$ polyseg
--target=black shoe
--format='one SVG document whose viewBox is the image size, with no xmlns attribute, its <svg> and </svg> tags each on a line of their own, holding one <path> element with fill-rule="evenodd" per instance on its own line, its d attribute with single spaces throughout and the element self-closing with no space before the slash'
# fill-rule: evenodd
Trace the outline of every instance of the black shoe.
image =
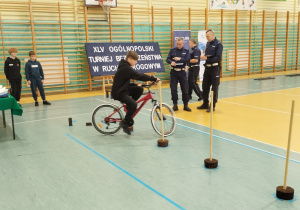
<svg viewBox="0 0 300 210">
<path fill-rule="evenodd" d="M 123 129 L 123 130 L 126 134 L 131 135 L 131 132 L 129 126 L 127 125 L 122 121 L 120 124 Z"/>
<path fill-rule="evenodd" d="M 36 100 L 35 105 L 35 106 L 39 106 L 39 104 Z"/>
<path fill-rule="evenodd" d="M 51 105 L 51 103 L 46 100 L 44 102 L 43 100 L 43 105 Z"/>
<path fill-rule="evenodd" d="M 189 100 L 192 100 L 192 96 L 189 96 Z"/>
<path fill-rule="evenodd" d="M 197 109 L 208 109 L 208 104 L 204 104 L 204 102 L 202 105 L 197 107 Z"/>
<path fill-rule="evenodd" d="M 192 110 L 187 106 L 189 105 L 184 105 L 184 106 L 183 110 L 191 112 Z"/>
<path fill-rule="evenodd" d="M 209 113 L 211 110 L 210 106 L 209 106 L 206 111 L 207 112 Z M 215 111 L 215 107 L 213 107 L 213 111 Z"/>
<path fill-rule="evenodd" d="M 175 104 L 174 105 L 172 108 L 174 111 L 178 111 L 178 106 L 179 105 Z"/>
</svg>

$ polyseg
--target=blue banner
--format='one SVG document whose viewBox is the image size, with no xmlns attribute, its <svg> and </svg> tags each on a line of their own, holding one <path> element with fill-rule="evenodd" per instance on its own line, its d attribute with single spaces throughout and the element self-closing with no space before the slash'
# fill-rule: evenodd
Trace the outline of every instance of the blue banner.
<svg viewBox="0 0 300 210">
<path fill-rule="evenodd" d="M 174 30 L 173 33 L 173 47 L 176 47 L 176 42 L 177 38 L 181 38 L 180 37 L 184 39 L 184 48 L 188 49 L 190 52 L 189 42 L 191 35 L 191 31 L 189 30 Z"/>
<path fill-rule="evenodd" d="M 137 52 L 139 56 L 139 59 L 137 63 L 134 67 L 134 69 L 141 73 L 158 72 L 165 72 L 163 61 L 158 43 L 86 43 L 85 45 L 91 76 L 114 75 L 118 68 L 118 65 L 121 59 L 125 59 L 126 53 L 130 50 Z"/>
</svg>

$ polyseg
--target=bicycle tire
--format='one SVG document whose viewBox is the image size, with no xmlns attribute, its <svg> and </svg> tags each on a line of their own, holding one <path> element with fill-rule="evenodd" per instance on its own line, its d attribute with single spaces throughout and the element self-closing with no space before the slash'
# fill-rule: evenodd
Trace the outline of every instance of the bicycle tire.
<svg viewBox="0 0 300 210">
<path fill-rule="evenodd" d="M 172 134 L 174 132 L 176 123 L 175 121 L 175 117 L 173 109 L 168 105 L 164 103 L 162 103 L 163 112 L 164 126 L 164 136 L 168 136 Z M 159 104 L 154 106 L 151 112 L 151 123 L 153 128 L 157 134 L 162 135 L 161 129 L 160 112 L 160 108 Z"/>
<path fill-rule="evenodd" d="M 92 123 L 96 130 L 103 134 L 108 135 L 114 134 L 115 133 L 120 130 L 121 126 L 119 122 L 115 122 L 105 121 L 105 118 L 109 116 L 111 114 L 116 110 L 119 108 L 115 105 L 111 104 L 104 104 L 95 108 L 92 115 Z M 116 120 L 120 121 L 124 119 L 123 114 L 119 109 L 114 115 L 113 115 Z"/>
</svg>

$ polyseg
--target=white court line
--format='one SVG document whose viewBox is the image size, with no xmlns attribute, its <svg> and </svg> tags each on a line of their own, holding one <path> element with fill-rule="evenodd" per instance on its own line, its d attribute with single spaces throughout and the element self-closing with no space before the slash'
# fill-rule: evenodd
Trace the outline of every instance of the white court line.
<svg viewBox="0 0 300 210">
<path fill-rule="evenodd" d="M 258 148 L 245 144 L 235 141 L 221 137 L 222 136 L 212 135 L 215 137 L 231 142 L 241 145 L 246 146 L 250 148 L 253 148 L 257 150 L 272 154 L 278 156 L 282 157 L 282 156 Z M 242 138 L 258 142 L 258 143 L 263 144 L 281 149 L 285 150 L 285 148 L 284 148 L 270 144 L 253 139 L 230 133 L 220 130 L 218 131 L 220 131 L 228 134 L 242 137 Z M 57 119 L 62 118 L 69 117 L 70 115 L 66 115 L 64 116 L 48 118 L 37 120 L 32 120 L 23 122 L 15 123 L 15 125 L 18 124 L 28 123 L 32 122 L 36 122 L 40 121 Z M 199 132 L 209 135 L 209 133 L 183 125 L 176 123 L 177 124 L 183 127 L 189 128 L 189 129 L 198 131 Z M 176 119 L 177 119 L 197 125 L 201 125 L 197 123 L 196 123 L 176 117 Z M 71 116 L 77 116 L 82 115 L 91 114 L 91 112 L 87 113 L 75 114 Z M 144 115 L 150 116 L 150 114 L 143 113 L 142 111 L 139 112 Z M 291 151 L 297 154 L 300 154 L 300 153 L 292 150 Z M 152 111 L 152 109 L 151 109 L 145 109 L 143 110 Z M 100 99 L 96 99 L 98 100 L 106 102 L 106 101 Z M 208 128 L 210 127 L 202 125 L 201 126 Z M 6 124 L 9 125 L 11 124 Z M 294 159 L 289 159 L 292 160 Z M 295 159 L 294 161 L 296 161 Z"/>
<path fill-rule="evenodd" d="M 270 89 L 272 88 L 268 88 L 264 89 L 264 91 L 262 92 L 252 93 L 244 95 L 235 96 L 222 98 L 223 99 L 233 98 L 243 96 L 256 95 L 254 94 L 268 93 L 278 91 L 286 90 L 291 89 L 298 88 L 300 87 L 292 87 L 290 88 L 281 89 L 277 90 L 273 90 L 265 91 L 266 90 Z"/>
<path fill-rule="evenodd" d="M 281 113 L 286 114 L 290 114 L 290 112 L 279 111 L 277 110 L 265 108 L 254 106 L 244 104 L 233 102 L 226 101 L 222 99 L 220 99 L 218 100 L 222 102 L 229 103 L 239 105 L 252 108 L 264 110 L 269 111 Z M 300 116 L 300 114 L 295 114 L 293 115 Z"/>
<path fill-rule="evenodd" d="M 243 139 L 254 141 L 263 144 L 273 147 L 278 148 L 284 150 L 286 150 L 286 148 L 281 147 L 264 142 L 257 140 L 246 137 L 245 137 L 231 133 L 220 130 L 217 130 L 230 135 L 236 135 L 234 136 L 245 138 Z M 213 134 L 213 136 L 218 138 L 223 139 L 239 144 L 252 148 L 254 148 L 258 150 L 264 151 L 268 153 L 272 153 L 265 150 L 260 149 L 252 146 L 235 141 L 229 139 L 216 135 Z M 210 133 L 206 132 L 183 125 L 178 123 L 176 123 L 176 124 L 186 128 L 200 132 L 205 134 L 210 135 Z M 197 125 L 202 126 L 208 128 L 210 127 L 203 125 L 179 118 L 176 117 L 176 119 L 178 119 L 187 122 Z M 300 154 L 300 152 L 298 152 L 291 150 L 293 152 L 297 154 Z M 151 116 L 142 112 L 139 112 L 145 115 L 149 116 Z M 273 153 L 271 154 L 278 155 L 274 153 Z M 149 111 L 152 111 L 148 109 L 146 109 Z M 278 156 L 280 156 L 279 154 Z"/>
<path fill-rule="evenodd" d="M 276 92 L 273 94 L 278 94 L 283 95 L 292 96 L 299 97 L 300 95 L 291 94 L 281 93 L 276 93 Z M 299 86 L 298 88 L 300 88 Z"/>
<path fill-rule="evenodd" d="M 267 143 L 257 140 L 242 136 L 227 132 L 220 130 L 218 131 L 232 135 L 239 136 L 245 139 L 250 140 L 263 144 L 281 149 L 285 150 L 285 148 L 284 148 Z M 16 123 L 14 124 L 20 124 L 34 122 L 42 121 L 47 120 L 57 119 L 62 118 L 68 117 L 71 115 L 66 115 L 64 116 L 57 117 L 35 120 L 27 121 Z M 175 118 L 186 122 L 188 122 L 197 125 L 203 126 L 204 127 L 209 128 L 208 126 L 202 125 L 183 119 L 177 117 Z M 92 112 L 90 112 L 88 113 L 75 114 L 71 116 L 77 116 L 89 114 L 90 114 L 91 116 Z M 181 126 L 186 127 L 193 130 L 195 128 L 191 128 L 187 126 L 182 125 L 178 123 L 175 123 Z M 106 103 L 110 103 L 109 102 L 99 99 L 96 98 L 96 100 L 99 100 Z M 150 114 L 143 113 L 142 111 L 139 112 L 145 115 L 150 116 Z M 206 134 L 210 134 L 206 132 L 205 132 L 195 129 L 196 130 L 199 132 L 202 132 Z M 298 152 L 291 150 L 293 152 L 297 154 L 300 154 L 300 152 Z M 143 109 L 151 112 L 153 110 L 147 109 Z M 231 141 L 239 144 L 243 144 L 241 143 L 230 140 Z M 224 138 L 219 136 L 214 135 L 214 136 L 220 138 Z M 12 124 L 8 124 L 6 125 L 10 125 Z M 256 148 L 259 150 L 261 149 Z M 251 147 L 253 146 L 248 146 Z"/>
<path fill-rule="evenodd" d="M 66 115 L 64 116 L 49 118 L 42 119 L 36 120 L 26 121 L 15 123 L 14 123 L 15 125 L 18 124 L 28 123 L 33 122 L 37 122 L 46 120 L 50 120 L 55 119 L 64 118 L 68 117 L 69 119 L 70 115 Z M 81 115 L 90 114 L 92 115 L 92 112 L 88 113 L 76 114 L 72 114 L 72 116 L 77 116 Z M 10 124 L 12 123 L 8 124 L 8 125 L 12 125 Z"/>
</svg>

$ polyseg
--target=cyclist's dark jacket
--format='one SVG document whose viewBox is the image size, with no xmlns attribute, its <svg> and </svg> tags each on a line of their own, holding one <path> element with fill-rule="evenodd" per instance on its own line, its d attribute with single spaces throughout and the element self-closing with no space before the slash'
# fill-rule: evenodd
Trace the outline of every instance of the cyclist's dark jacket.
<svg viewBox="0 0 300 210">
<path fill-rule="evenodd" d="M 115 75 L 113 83 L 112 90 L 111 94 L 114 99 L 118 99 L 118 97 L 125 94 L 127 95 L 129 94 L 128 89 L 130 81 L 130 79 L 132 79 L 144 81 L 156 81 L 156 78 L 142 73 L 140 73 L 133 69 L 130 64 L 126 61 L 122 59 L 119 64 L 118 69 Z"/>
</svg>

